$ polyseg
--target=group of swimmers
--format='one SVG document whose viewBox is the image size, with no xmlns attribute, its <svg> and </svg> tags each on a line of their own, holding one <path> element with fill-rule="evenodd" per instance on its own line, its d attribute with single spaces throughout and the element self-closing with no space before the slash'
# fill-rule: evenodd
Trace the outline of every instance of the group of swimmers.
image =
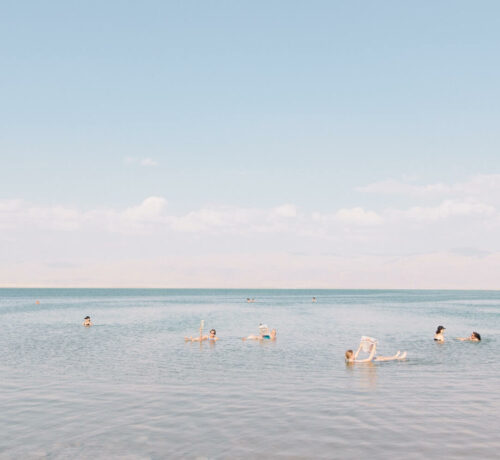
<svg viewBox="0 0 500 460">
<path fill-rule="evenodd" d="M 481 341 L 481 335 L 477 332 L 473 331 L 469 337 L 457 337 L 456 340 L 477 342 Z M 443 342 L 445 341 L 444 332 L 446 329 L 443 325 L 439 325 L 434 336 L 434 340 L 439 342 Z"/>
<path fill-rule="evenodd" d="M 363 363 L 375 361 L 379 362 L 384 361 L 404 360 L 407 356 L 407 351 L 402 352 L 398 351 L 393 356 L 376 356 L 377 340 L 367 336 L 363 336 L 355 353 L 351 348 L 345 352 L 345 359 L 347 363 Z M 264 324 L 259 324 L 259 335 L 250 335 L 241 339 L 244 341 L 248 340 L 265 341 L 275 341 L 277 334 L 276 329 L 269 330 L 268 326 Z M 198 336 L 189 336 L 184 338 L 186 342 L 201 342 L 206 341 L 214 343 L 219 340 L 215 329 L 211 329 L 208 335 L 203 335 L 204 323 L 204 319 L 201 322 Z M 469 337 L 457 337 L 456 340 L 462 341 L 481 342 L 481 336 L 479 333 L 474 331 Z M 447 329 L 443 326 L 439 325 L 434 336 L 434 341 L 441 342 L 445 341 L 444 332 Z M 83 326 L 87 327 L 92 326 L 90 315 L 84 318 Z M 363 359 L 358 359 L 359 354 L 363 351 L 368 353 L 368 357 Z"/>
<path fill-rule="evenodd" d="M 253 340 L 262 341 L 266 340 L 275 341 L 277 334 L 277 330 L 273 329 L 270 331 L 268 326 L 264 324 L 259 324 L 259 335 L 251 335 L 242 338 L 243 341 L 248 340 Z M 208 335 L 203 335 L 204 324 L 204 320 L 202 320 L 200 325 L 199 334 L 198 336 L 194 336 L 184 337 L 185 341 L 196 342 L 201 342 L 205 341 L 214 342 L 218 341 L 219 339 L 216 335 L 216 329 L 211 329 Z M 89 315 L 84 318 L 83 325 L 85 327 L 89 327 L 93 325 L 93 324 Z"/>
<path fill-rule="evenodd" d="M 345 359 L 347 363 L 364 363 L 374 361 L 383 361 L 404 360 L 407 355 L 406 351 L 402 353 L 399 351 L 395 354 L 391 356 L 376 356 L 377 340 L 364 336 L 361 339 L 360 344 L 356 352 L 350 349 L 345 352 Z M 461 341 L 480 342 L 481 340 L 481 335 L 477 332 L 473 331 L 469 337 L 458 337 L 455 339 Z M 447 329 L 443 326 L 439 325 L 434 336 L 434 341 L 440 342 L 444 342 L 444 331 Z M 358 355 L 362 351 L 369 353 L 368 358 L 362 359 L 358 359 Z"/>
<path fill-rule="evenodd" d="M 259 335 L 251 335 L 242 338 L 243 341 L 248 340 L 266 341 L 267 340 L 271 341 L 275 341 L 277 333 L 276 329 L 272 329 L 270 332 L 268 326 L 264 324 L 259 324 Z M 190 336 L 184 338 L 186 342 L 202 342 L 204 341 L 215 342 L 220 339 L 216 335 L 216 329 L 211 329 L 208 335 L 203 335 L 204 322 L 202 319 L 200 326 L 199 335 L 194 337 Z"/>
</svg>

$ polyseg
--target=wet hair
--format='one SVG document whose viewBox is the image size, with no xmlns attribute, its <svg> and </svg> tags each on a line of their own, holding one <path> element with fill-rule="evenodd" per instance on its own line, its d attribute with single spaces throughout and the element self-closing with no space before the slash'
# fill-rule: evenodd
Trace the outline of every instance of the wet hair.
<svg viewBox="0 0 500 460">
<path fill-rule="evenodd" d="M 84 318 L 85 320 L 90 319 L 90 316 L 87 316 Z"/>
<path fill-rule="evenodd" d="M 479 333 L 475 332 L 472 333 L 472 334 L 477 340 L 481 341 L 481 337 Z"/>
<path fill-rule="evenodd" d="M 215 329 L 211 329 L 210 332 L 211 334 L 213 332 L 215 336 L 216 334 L 216 330 Z"/>
<path fill-rule="evenodd" d="M 441 331 L 445 329 L 445 327 L 441 325 L 440 325 L 437 327 L 436 334 L 441 333 Z"/>
<path fill-rule="evenodd" d="M 349 360 L 353 358 L 354 357 L 354 353 L 353 350 L 350 349 L 345 352 L 345 356 L 346 360 Z"/>
</svg>

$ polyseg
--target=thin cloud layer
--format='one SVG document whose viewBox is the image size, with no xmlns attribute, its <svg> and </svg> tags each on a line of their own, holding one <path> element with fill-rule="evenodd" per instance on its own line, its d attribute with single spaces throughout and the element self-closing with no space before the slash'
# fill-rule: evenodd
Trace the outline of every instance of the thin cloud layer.
<svg viewBox="0 0 500 460">
<path fill-rule="evenodd" d="M 500 219 L 497 188 L 500 184 L 500 176 L 482 175 L 458 184 L 425 186 L 416 194 L 413 184 L 408 190 L 413 199 L 406 207 L 388 206 L 376 210 L 362 205 L 365 191 L 358 193 L 359 205 L 321 212 L 303 209 L 290 202 L 266 208 L 219 205 L 209 205 L 179 213 L 171 212 L 166 197 L 152 196 L 125 208 L 107 207 L 88 209 L 59 205 L 49 206 L 17 199 L 0 200 L 0 248 L 4 255 L 0 268 L 5 283 L 26 285 L 37 279 L 41 285 L 104 285 L 240 287 L 405 287 L 494 288 L 493 282 L 500 274 L 500 245 L 498 238 Z M 132 263 L 145 267 L 140 273 Z M 132 258 L 122 261 L 124 252 Z"/>
<path fill-rule="evenodd" d="M 397 195 L 406 195 L 416 198 L 427 197 L 442 198 L 447 197 L 462 198 L 472 198 L 487 201 L 493 200 L 499 203 L 500 199 L 500 174 L 481 174 L 470 177 L 467 181 L 450 184 L 439 183 L 418 185 L 409 181 L 405 182 L 391 179 L 377 182 L 355 188 L 359 192 L 370 194 Z"/>
<path fill-rule="evenodd" d="M 148 157 L 146 158 L 129 157 L 125 157 L 123 162 L 127 165 L 132 165 L 136 164 L 145 167 L 153 167 L 158 165 L 158 162 L 153 159 Z"/>
</svg>

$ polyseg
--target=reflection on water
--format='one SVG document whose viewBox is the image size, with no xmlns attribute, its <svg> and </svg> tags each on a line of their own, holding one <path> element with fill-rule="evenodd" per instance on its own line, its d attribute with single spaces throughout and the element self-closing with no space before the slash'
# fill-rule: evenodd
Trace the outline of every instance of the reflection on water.
<svg viewBox="0 0 500 460">
<path fill-rule="evenodd" d="M 424 458 L 433 458 L 436 452 L 445 452 L 446 459 L 464 458 L 474 451 L 476 457 L 497 458 L 500 402 L 497 359 L 500 306 L 500 293 L 433 291 L 285 291 L 40 290 L 0 290 L 0 316 L 2 323 L 0 373 L 0 458 L 103 458 L 322 458 Z M 343 352 L 357 344 L 362 334 L 377 338 L 379 355 L 391 355 L 396 350 L 408 350 L 408 360 L 346 365 Z M 218 342 L 184 342 L 184 337 L 198 330 L 201 319 L 217 329 Z M 277 342 L 241 340 L 264 322 L 278 326 Z M 484 337 L 481 343 L 462 343 L 451 339 L 476 329 Z M 446 326 L 447 341 L 442 344 L 432 341 L 437 324 Z M 95 326 L 87 328 L 80 326 L 85 315 L 90 315 Z M 257 302 L 246 304 L 246 297 L 255 298 Z M 311 304 L 313 294 L 319 302 Z"/>
<path fill-rule="evenodd" d="M 377 367 L 380 363 L 369 362 L 365 363 L 358 364 L 352 363 L 346 363 L 346 367 L 347 371 L 351 374 L 351 378 L 362 388 L 373 389 L 376 387 L 377 381 Z"/>
</svg>

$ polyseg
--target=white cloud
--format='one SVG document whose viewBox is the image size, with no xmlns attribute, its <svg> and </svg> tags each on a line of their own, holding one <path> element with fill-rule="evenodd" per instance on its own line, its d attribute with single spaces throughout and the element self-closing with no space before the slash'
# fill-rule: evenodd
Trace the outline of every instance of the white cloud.
<svg viewBox="0 0 500 460">
<path fill-rule="evenodd" d="M 157 166 L 158 164 L 156 161 L 150 158 L 144 158 L 143 160 L 142 158 L 140 162 L 141 166 Z"/>
<path fill-rule="evenodd" d="M 158 219 L 161 219 L 163 211 L 167 205 L 167 200 L 162 197 L 152 196 L 145 199 L 140 205 L 127 208 L 123 213 L 123 217 L 130 220 L 135 221 L 149 222 L 154 221 L 158 221 Z"/>
<path fill-rule="evenodd" d="M 298 216 L 297 215 L 297 207 L 292 204 L 285 204 L 274 208 L 274 210 L 275 214 L 280 217 L 289 217 L 289 218 Z"/>
<path fill-rule="evenodd" d="M 444 194 L 449 192 L 453 189 L 446 185 L 440 183 L 424 185 L 415 185 L 394 180 L 386 180 L 384 181 L 377 182 L 356 188 L 357 191 L 376 194 L 397 194 L 417 196 Z"/>
<path fill-rule="evenodd" d="M 416 206 L 404 211 L 405 217 L 419 221 L 431 221 L 442 220 L 455 217 L 489 216 L 495 215 L 495 209 L 493 206 L 469 199 L 469 200 L 462 201 L 446 200 L 437 206 L 431 207 L 422 207 Z"/>
<path fill-rule="evenodd" d="M 81 215 L 75 209 L 58 205 L 50 206 L 33 205 L 22 200 L 0 200 L 0 228 L 10 229 L 23 228 L 23 229 L 36 228 L 48 230 L 56 230 L 69 231 L 79 229 L 81 222 Z"/>
<path fill-rule="evenodd" d="M 378 225 L 382 223 L 383 219 L 376 212 L 372 211 L 367 211 L 360 207 L 356 207 L 348 209 L 341 209 L 335 213 L 335 218 L 340 222 L 349 224 L 365 226 Z"/>
<path fill-rule="evenodd" d="M 290 204 L 287 204 L 270 209 L 234 207 L 226 206 L 213 206 L 207 207 L 179 216 L 170 216 L 171 227 L 175 230 L 179 231 L 194 232 L 210 232 L 240 234 L 259 233 L 272 233 L 289 228 L 288 221 L 292 218 L 297 216 L 297 210 L 295 206 Z"/>
<path fill-rule="evenodd" d="M 395 180 L 388 180 L 376 182 L 356 188 L 356 191 L 373 194 L 402 195 L 418 198 L 441 198 L 445 197 L 459 199 L 463 199 L 472 198 L 488 202 L 500 202 L 500 174 L 480 174 L 469 177 L 466 181 L 449 184 L 438 183 L 418 185 L 411 182 L 406 182 Z"/>
<path fill-rule="evenodd" d="M 234 222 L 231 218 L 232 212 L 228 209 L 213 209 L 208 208 L 190 212 L 183 216 L 171 216 L 170 220 L 172 228 L 175 230 L 183 232 L 200 232 L 210 230 L 228 230 L 233 227 Z"/>
<path fill-rule="evenodd" d="M 158 165 L 158 162 L 149 157 L 145 158 L 140 158 L 128 156 L 124 158 L 124 163 L 128 165 L 132 165 L 137 164 L 144 167 L 153 167 Z"/>
</svg>

